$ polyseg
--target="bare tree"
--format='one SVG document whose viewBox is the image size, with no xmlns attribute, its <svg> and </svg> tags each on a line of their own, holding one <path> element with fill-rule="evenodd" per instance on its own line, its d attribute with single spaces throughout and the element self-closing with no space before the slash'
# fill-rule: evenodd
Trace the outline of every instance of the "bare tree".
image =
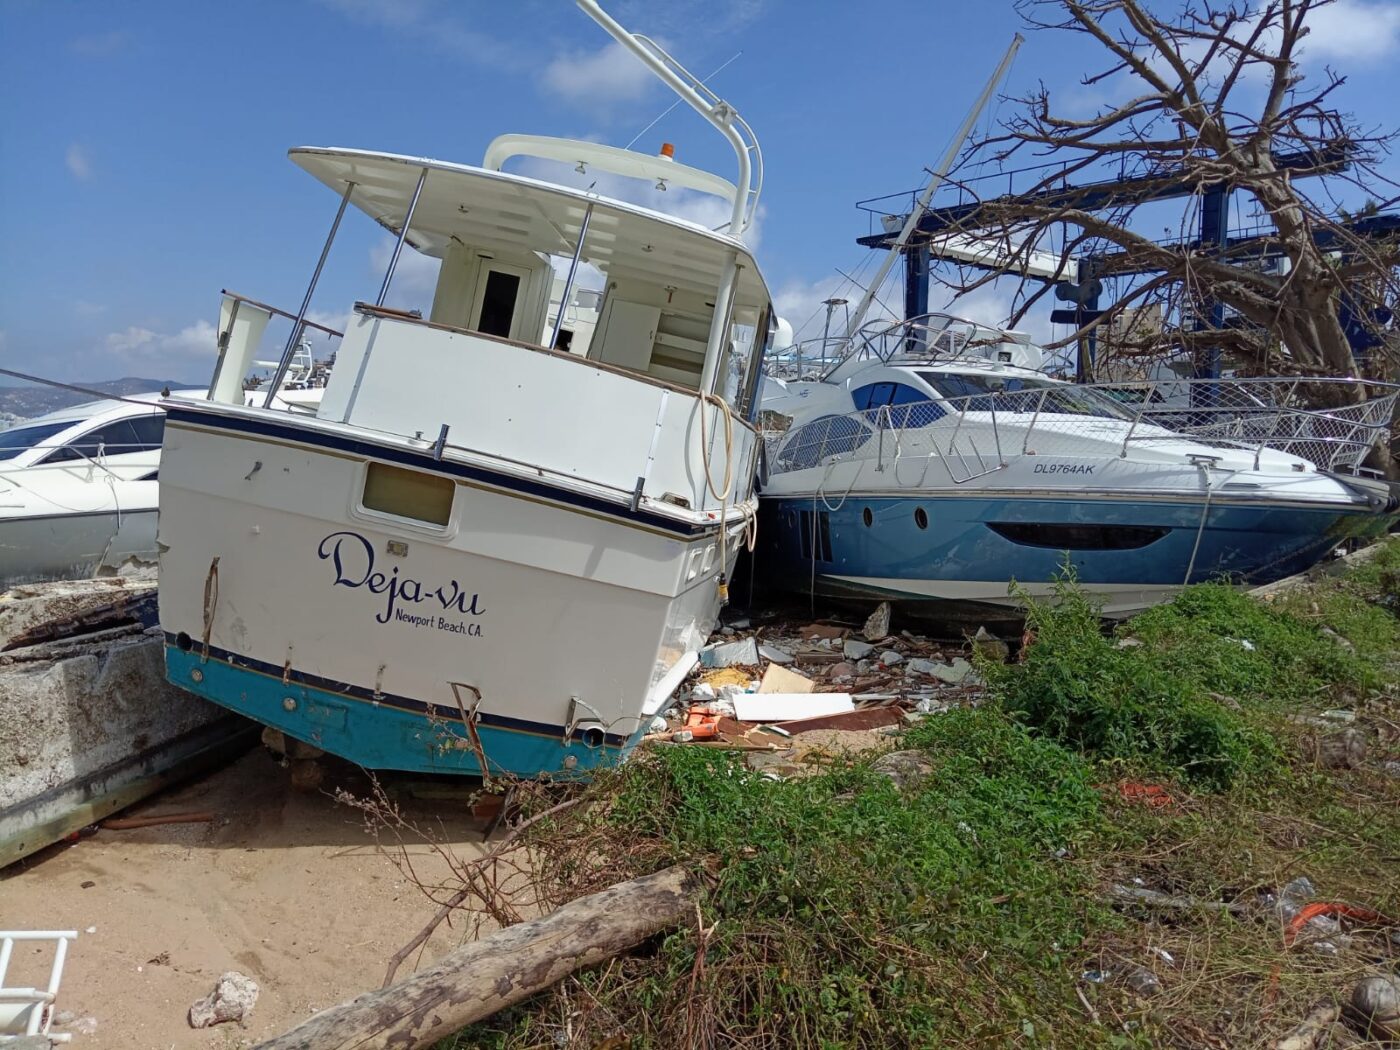
<svg viewBox="0 0 1400 1050">
<path fill-rule="evenodd" d="M 1170 17 L 1149 10 L 1138 0 L 1022 0 L 1017 8 L 1033 29 L 1087 36 L 1106 51 L 1106 67 L 1082 82 L 1115 98 L 1082 120 L 1054 114 L 1045 86 L 1014 101 L 1015 114 L 970 149 L 963 163 L 992 161 L 1004 167 L 1036 158 L 1046 166 L 1019 195 L 980 200 L 950 232 L 976 237 L 1006 260 L 1005 272 L 1016 272 L 1034 251 L 1054 251 L 1065 274 L 1070 260 L 1089 255 L 1099 260 L 1100 276 L 1136 274 L 1115 282 L 1096 323 L 1129 333 L 1145 305 L 1161 310 L 1169 330 L 1119 352 L 1161 352 L 1163 340 L 1186 350 L 1218 347 L 1255 372 L 1359 376 L 1342 310 L 1374 334 L 1368 378 L 1394 376 L 1396 346 L 1385 309 L 1400 299 L 1400 243 L 1361 236 L 1354 216 L 1339 216 L 1338 202 L 1360 188 L 1379 210 L 1395 203 L 1395 186 L 1376 169 L 1393 134 L 1364 128 L 1331 103 L 1344 78 L 1328 68 L 1310 85 L 1297 65 L 1310 14 L 1335 0 L 1275 0 L 1262 4 L 1184 0 Z M 1162 187 L 1183 181 L 1198 193 L 1222 186 L 1250 195 L 1272 228 L 1245 250 L 1200 245 L 1188 217 L 1174 245 L 1147 236 L 1142 209 Z M 1018 294 L 1013 325 L 1038 304 L 1045 310 L 1052 285 L 1027 285 Z M 1123 189 L 1105 201 L 1065 192 L 1064 187 L 1120 179 Z M 948 283 L 964 293 L 995 279 L 996 274 L 963 271 Z M 1211 304 L 1227 306 L 1244 323 L 1212 324 Z M 1283 273 L 1270 273 L 1256 263 L 1263 253 L 1288 260 Z M 1093 326 L 1092 322 L 1054 346 L 1070 344 Z"/>
</svg>

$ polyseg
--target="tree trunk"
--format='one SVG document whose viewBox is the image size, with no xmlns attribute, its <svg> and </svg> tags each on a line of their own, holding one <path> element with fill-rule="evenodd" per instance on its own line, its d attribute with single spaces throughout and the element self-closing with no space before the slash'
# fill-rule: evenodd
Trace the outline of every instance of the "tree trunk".
<svg viewBox="0 0 1400 1050">
<path fill-rule="evenodd" d="M 451 952 L 433 966 L 387 988 L 368 992 L 316 1015 L 285 1034 L 259 1045 L 255 1050 L 420 1050 L 545 988 L 578 969 L 606 960 L 693 916 L 701 888 L 698 878 L 676 865 L 652 875 L 619 884 L 571 902 L 546 917 L 512 926 Z"/>
</svg>

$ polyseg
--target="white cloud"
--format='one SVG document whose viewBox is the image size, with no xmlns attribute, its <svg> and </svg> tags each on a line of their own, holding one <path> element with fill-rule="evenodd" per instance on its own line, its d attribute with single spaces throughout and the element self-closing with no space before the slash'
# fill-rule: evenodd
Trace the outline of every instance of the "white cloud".
<svg viewBox="0 0 1400 1050">
<path fill-rule="evenodd" d="M 1300 46 L 1303 59 L 1344 59 L 1350 62 L 1374 61 L 1400 51 L 1400 4 L 1357 0 L 1340 0 L 1334 5 L 1312 10 L 1307 23 L 1309 31 Z"/>
<path fill-rule="evenodd" d="M 461 59 L 492 68 L 524 69 L 529 65 L 520 50 L 503 41 L 471 28 L 453 15 L 460 8 L 443 0 L 318 0 L 322 5 L 353 20 L 372 27 L 386 29 L 409 38 L 415 47 L 426 46 Z"/>
<path fill-rule="evenodd" d="M 183 367 L 188 361 L 204 359 L 211 367 L 217 353 L 215 326 L 207 320 L 200 320 L 173 333 L 162 333 L 142 326 L 132 325 L 123 330 L 110 333 L 103 339 L 107 353 L 133 365 Z"/>
<path fill-rule="evenodd" d="M 90 156 L 86 148 L 77 142 L 68 145 L 65 155 L 65 162 L 68 169 L 75 178 L 81 181 L 89 181 L 93 176 L 93 170 Z"/>
<path fill-rule="evenodd" d="M 80 36 L 70 41 L 70 49 L 77 54 L 94 57 L 113 54 L 126 48 L 132 38 L 127 30 L 113 30 L 107 32 Z"/>
<path fill-rule="evenodd" d="M 794 327 L 794 341 L 820 340 L 826 327 L 826 300 L 836 298 L 848 300 L 833 309 L 830 328 L 831 337 L 843 335 L 865 293 L 864 282 L 874 276 L 874 271 L 862 274 L 859 267 L 851 279 L 839 274 L 812 280 L 794 279 L 785 282 L 774 291 L 773 301 L 776 313 Z M 863 324 L 877 319 L 897 319 L 903 306 L 902 271 L 897 266 L 888 277 L 866 314 Z"/>
<path fill-rule="evenodd" d="M 544 85 L 554 94 L 570 104 L 586 109 L 611 106 L 640 99 L 659 84 L 654 75 L 635 57 L 616 41 L 610 41 L 597 50 L 568 52 L 555 57 L 544 70 Z"/>
</svg>

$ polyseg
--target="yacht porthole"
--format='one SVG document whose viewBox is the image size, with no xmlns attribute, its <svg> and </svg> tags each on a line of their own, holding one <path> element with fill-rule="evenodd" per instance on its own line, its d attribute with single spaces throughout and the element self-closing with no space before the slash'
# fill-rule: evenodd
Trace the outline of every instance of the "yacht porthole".
<svg viewBox="0 0 1400 1050">
<path fill-rule="evenodd" d="M 918 528 L 923 529 L 927 529 L 928 525 L 928 520 L 926 512 L 921 506 L 914 511 L 914 519 Z"/>
<path fill-rule="evenodd" d="M 871 527 L 873 524 L 873 515 L 872 510 L 868 507 L 863 509 L 862 518 L 863 522 L 866 527 Z"/>
</svg>

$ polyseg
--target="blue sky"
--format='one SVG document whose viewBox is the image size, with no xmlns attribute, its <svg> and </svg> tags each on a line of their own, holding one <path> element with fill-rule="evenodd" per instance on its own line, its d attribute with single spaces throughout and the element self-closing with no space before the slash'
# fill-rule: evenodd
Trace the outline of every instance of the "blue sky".
<svg viewBox="0 0 1400 1050">
<path fill-rule="evenodd" d="M 130 374 L 204 381 L 212 367 L 219 292 L 224 286 L 292 310 L 299 302 L 337 201 L 284 157 L 291 145 L 344 145 L 477 163 L 491 138 L 508 131 L 592 138 L 622 146 L 673 100 L 567 0 L 254 0 L 219 4 L 189 0 L 0 0 L 0 362 L 59 379 L 104 379 Z M 702 77 L 742 50 L 712 84 L 743 113 L 761 137 L 767 170 L 758 254 L 783 310 L 797 323 L 866 253 L 853 243 L 868 227 L 854 201 L 910 187 L 932 166 L 1018 26 L 1011 1 L 846 0 L 614 0 L 604 5 L 633 30 L 657 37 Z M 1317 25 L 1309 61 L 1341 63 L 1350 79 L 1339 100 L 1370 124 L 1400 125 L 1400 2 L 1343 0 Z M 313 304 L 321 317 L 334 318 L 377 289 L 386 236 L 361 215 L 350 215 Z M 1097 97 L 1076 85 L 1082 71 L 1100 63 L 1095 52 L 1057 36 L 1031 33 L 1005 89 L 1014 93 L 1042 80 L 1074 106 L 1091 106 Z M 682 106 L 644 136 L 638 150 L 674 141 L 680 160 L 732 176 L 732 155 L 716 134 Z M 401 272 L 400 301 L 429 294 L 432 268 L 412 263 Z M 990 320 L 1005 312 L 1006 292 L 989 290 L 967 309 Z"/>
</svg>

